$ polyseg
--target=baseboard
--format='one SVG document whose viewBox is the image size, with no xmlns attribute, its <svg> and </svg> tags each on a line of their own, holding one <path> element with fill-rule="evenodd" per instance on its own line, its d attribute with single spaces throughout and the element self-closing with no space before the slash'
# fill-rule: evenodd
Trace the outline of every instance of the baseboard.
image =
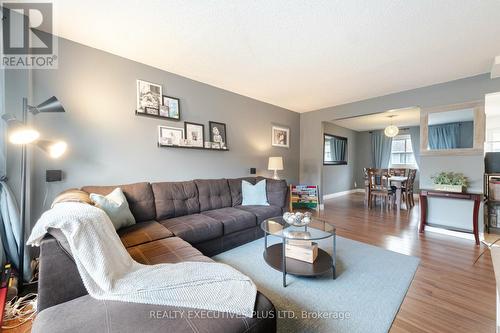
<svg viewBox="0 0 500 333">
<path fill-rule="evenodd" d="M 339 197 L 342 196 L 354 193 L 363 193 L 366 191 L 363 189 L 350 189 L 352 190 L 343 191 L 330 194 L 323 195 L 323 200 L 326 200 Z"/>
</svg>

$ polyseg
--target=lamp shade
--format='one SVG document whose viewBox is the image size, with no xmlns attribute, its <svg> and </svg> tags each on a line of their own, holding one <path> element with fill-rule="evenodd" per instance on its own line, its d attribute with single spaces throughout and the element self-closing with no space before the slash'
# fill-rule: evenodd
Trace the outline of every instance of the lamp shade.
<svg viewBox="0 0 500 333">
<path fill-rule="evenodd" d="M 47 112 L 65 112 L 65 111 L 62 105 L 59 101 L 55 96 L 53 96 L 48 99 L 35 107 L 30 108 L 30 111 L 34 114 L 42 113 Z"/>
<path fill-rule="evenodd" d="M 277 157 L 269 157 L 268 166 L 268 170 L 283 170 L 283 160 L 281 156 Z"/>
</svg>

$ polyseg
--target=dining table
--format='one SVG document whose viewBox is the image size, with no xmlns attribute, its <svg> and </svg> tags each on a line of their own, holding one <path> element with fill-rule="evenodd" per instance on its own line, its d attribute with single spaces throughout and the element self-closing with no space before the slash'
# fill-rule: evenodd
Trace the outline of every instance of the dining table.
<svg viewBox="0 0 500 333">
<path fill-rule="evenodd" d="M 399 211 L 401 208 L 401 200 L 403 184 L 405 184 L 408 179 L 408 177 L 404 176 L 392 176 L 388 177 L 389 184 L 396 187 L 396 206 Z"/>
</svg>

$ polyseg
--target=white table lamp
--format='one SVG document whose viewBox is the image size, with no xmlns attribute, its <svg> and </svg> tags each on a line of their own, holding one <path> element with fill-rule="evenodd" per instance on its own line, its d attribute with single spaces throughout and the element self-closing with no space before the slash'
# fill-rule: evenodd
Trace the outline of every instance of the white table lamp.
<svg viewBox="0 0 500 333">
<path fill-rule="evenodd" d="M 277 171 L 279 170 L 283 170 L 283 160 L 281 156 L 277 156 L 279 157 L 269 157 L 268 168 L 268 170 L 274 171 L 274 174 L 273 179 L 279 180 L 278 174 Z"/>
</svg>

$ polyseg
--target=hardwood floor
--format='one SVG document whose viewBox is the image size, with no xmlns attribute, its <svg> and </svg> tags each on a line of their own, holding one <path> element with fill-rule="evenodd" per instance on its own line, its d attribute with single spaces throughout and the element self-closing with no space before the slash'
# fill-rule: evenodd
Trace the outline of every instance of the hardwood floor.
<svg viewBox="0 0 500 333">
<path fill-rule="evenodd" d="M 421 262 L 404 301 L 395 319 L 390 332 L 475 332 L 495 332 L 496 301 L 495 280 L 489 251 L 488 250 L 474 266 L 473 262 L 486 246 L 475 246 L 474 241 L 428 232 L 418 235 L 419 208 L 418 204 L 409 211 L 403 209 L 399 213 L 395 210 L 381 209 L 379 204 L 370 210 L 365 207 L 363 201 L 363 194 L 357 193 L 325 201 L 325 209 L 319 215 L 336 225 L 338 235 L 351 239 L 375 245 L 400 253 L 419 257 Z"/>
</svg>

